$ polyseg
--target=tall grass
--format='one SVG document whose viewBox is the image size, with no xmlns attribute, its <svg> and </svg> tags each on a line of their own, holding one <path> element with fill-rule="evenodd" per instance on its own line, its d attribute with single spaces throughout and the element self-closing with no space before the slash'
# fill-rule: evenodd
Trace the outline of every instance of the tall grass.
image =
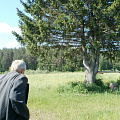
<svg viewBox="0 0 120 120">
<path fill-rule="evenodd" d="M 45 74 L 27 75 L 28 79 L 29 79 L 30 89 L 28 103 L 29 110 L 31 115 L 30 120 L 119 120 L 120 118 L 120 96 L 119 94 L 107 93 L 108 92 L 102 93 L 91 93 L 85 94 L 77 93 L 69 91 L 59 92 L 58 91 L 59 86 L 64 86 L 71 82 L 76 82 L 83 81 L 85 80 L 84 73 L 76 72 L 72 73 L 68 72 L 69 73 L 51 73 Z M 106 74 L 98 74 L 97 77 L 98 79 L 102 79 L 104 83 L 107 82 L 112 81 L 116 81 L 118 80 L 120 75 L 118 73 L 114 74 L 108 73 L 104 73 Z"/>
</svg>

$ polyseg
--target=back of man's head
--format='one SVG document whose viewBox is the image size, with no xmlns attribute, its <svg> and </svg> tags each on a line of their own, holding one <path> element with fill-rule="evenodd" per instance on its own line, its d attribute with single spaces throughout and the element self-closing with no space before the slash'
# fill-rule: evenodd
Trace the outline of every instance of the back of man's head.
<svg viewBox="0 0 120 120">
<path fill-rule="evenodd" d="M 11 71 L 14 70 L 19 72 L 20 74 L 22 70 L 26 70 L 26 65 L 24 61 L 22 60 L 16 60 L 12 62 L 11 67 Z"/>
</svg>

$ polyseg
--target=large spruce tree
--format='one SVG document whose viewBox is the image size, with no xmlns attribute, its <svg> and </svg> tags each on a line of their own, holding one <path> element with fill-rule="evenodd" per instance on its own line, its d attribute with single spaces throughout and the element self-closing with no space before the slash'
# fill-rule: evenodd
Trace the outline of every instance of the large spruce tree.
<svg viewBox="0 0 120 120">
<path fill-rule="evenodd" d="M 20 35 L 15 32 L 13 32 L 19 42 L 27 47 L 31 54 L 37 55 L 42 54 L 46 54 L 43 50 L 47 52 L 51 47 L 57 50 L 62 49 L 70 50 L 74 51 L 74 53 L 78 54 L 82 54 L 83 58 L 83 62 L 85 69 L 85 73 L 86 83 L 92 83 L 95 81 L 95 77 L 98 71 L 99 63 L 99 57 L 101 53 L 110 58 L 115 58 L 116 54 L 119 49 L 120 42 L 119 38 L 120 36 L 119 31 L 120 33 L 120 4 L 119 0 L 27 0 L 27 2 L 20 1 L 25 8 L 25 12 L 18 10 L 18 15 L 20 19 L 19 26 L 22 32 Z"/>
</svg>

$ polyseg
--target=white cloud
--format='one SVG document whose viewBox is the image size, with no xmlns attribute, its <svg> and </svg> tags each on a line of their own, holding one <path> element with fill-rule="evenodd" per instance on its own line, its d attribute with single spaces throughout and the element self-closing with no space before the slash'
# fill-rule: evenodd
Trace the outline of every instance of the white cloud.
<svg viewBox="0 0 120 120">
<path fill-rule="evenodd" d="M 8 42 L 5 46 L 5 48 L 19 48 L 20 46 L 20 44 L 16 41 L 10 41 L 12 42 Z"/>
<path fill-rule="evenodd" d="M 4 33 L 11 34 L 12 31 L 16 31 L 17 33 L 21 33 L 20 29 L 18 28 L 20 27 L 12 27 L 6 23 L 0 23 L 0 33 Z"/>
</svg>

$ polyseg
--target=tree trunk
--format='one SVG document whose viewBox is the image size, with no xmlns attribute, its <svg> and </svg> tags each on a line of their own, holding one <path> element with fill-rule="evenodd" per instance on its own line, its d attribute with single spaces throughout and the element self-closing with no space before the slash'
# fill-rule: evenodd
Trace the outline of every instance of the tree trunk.
<svg viewBox="0 0 120 120">
<path fill-rule="evenodd" d="M 95 74 L 91 71 L 87 71 L 86 69 L 85 74 L 86 85 L 87 84 L 93 84 L 91 83 L 95 82 Z"/>
<path fill-rule="evenodd" d="M 87 56 L 88 55 L 84 55 L 83 58 L 83 63 L 85 70 L 85 76 L 86 84 L 91 84 L 95 82 L 96 75 L 98 71 L 99 63 L 99 55 L 92 55 L 91 60 L 92 61 L 88 61 Z"/>
</svg>

